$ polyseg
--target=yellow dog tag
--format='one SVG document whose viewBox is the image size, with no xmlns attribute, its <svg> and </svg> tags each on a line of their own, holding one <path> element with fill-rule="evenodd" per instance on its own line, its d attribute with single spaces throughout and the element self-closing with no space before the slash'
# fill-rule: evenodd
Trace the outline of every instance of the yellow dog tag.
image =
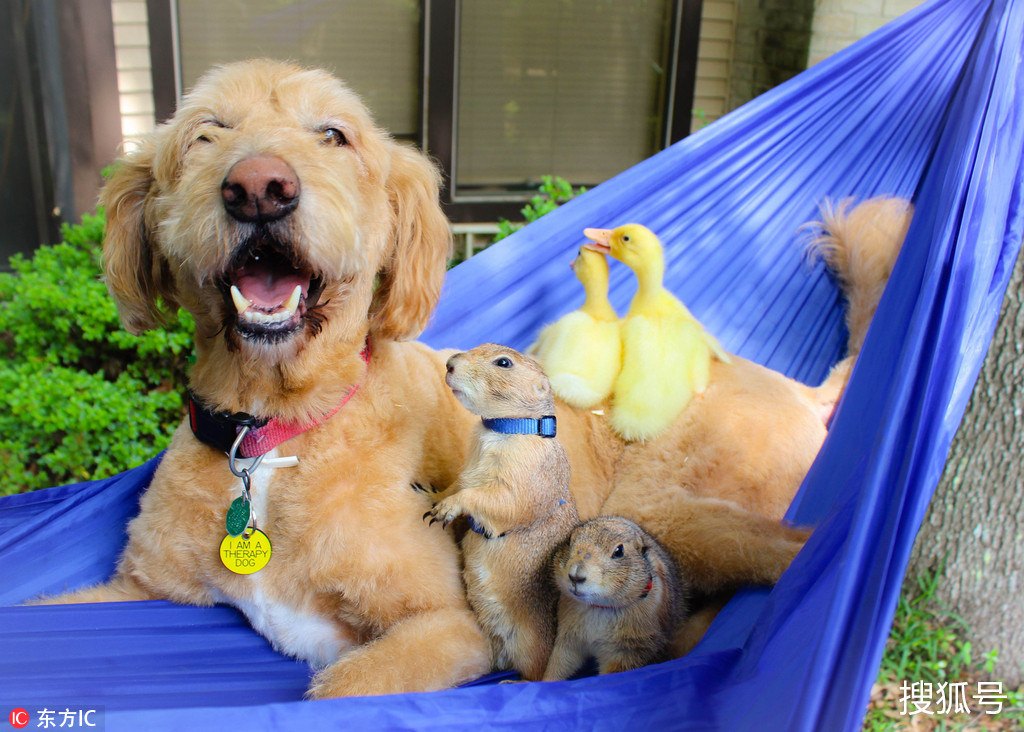
<svg viewBox="0 0 1024 732">
<path fill-rule="evenodd" d="M 220 546 L 220 558 L 225 567 L 234 573 L 247 575 L 257 572 L 265 567 L 271 558 L 271 545 L 267 536 L 261 530 L 253 529 L 236 537 L 226 535 Z"/>
</svg>

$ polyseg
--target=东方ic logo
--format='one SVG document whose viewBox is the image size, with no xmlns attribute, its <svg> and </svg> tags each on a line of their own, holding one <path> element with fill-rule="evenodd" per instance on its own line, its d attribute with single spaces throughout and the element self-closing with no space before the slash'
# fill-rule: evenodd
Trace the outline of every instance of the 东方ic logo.
<svg viewBox="0 0 1024 732">
<path fill-rule="evenodd" d="M 26 709 L 20 708 L 15 708 L 10 712 L 9 717 L 10 724 L 17 729 L 21 729 L 27 726 L 30 720 L 30 716 Z"/>
</svg>

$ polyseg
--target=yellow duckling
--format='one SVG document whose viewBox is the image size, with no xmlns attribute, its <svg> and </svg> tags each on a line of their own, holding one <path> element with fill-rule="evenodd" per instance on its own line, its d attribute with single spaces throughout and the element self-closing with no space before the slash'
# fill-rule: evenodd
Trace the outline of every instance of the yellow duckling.
<svg viewBox="0 0 1024 732">
<path fill-rule="evenodd" d="M 554 394 L 571 406 L 583 409 L 594 407 L 609 397 L 621 365 L 621 347 L 618 316 L 607 298 L 609 278 L 608 262 L 603 254 L 583 248 L 571 267 L 585 290 L 585 300 L 580 309 L 566 315 L 543 329 L 536 342 L 529 350 L 541 363 L 549 378 Z"/>
<path fill-rule="evenodd" d="M 626 440 L 633 441 L 652 439 L 668 428 L 694 395 L 702 392 L 708 386 L 712 356 L 726 363 L 730 362 L 729 356 L 714 337 L 710 335 L 683 304 L 663 287 L 664 259 L 662 246 L 656 235 L 645 227 L 637 224 L 628 224 L 612 230 L 586 229 L 584 234 L 595 243 L 584 246 L 610 255 L 630 267 L 637 276 L 638 289 L 620 326 L 622 346 L 622 368 L 614 384 L 610 420 L 613 429 Z"/>
</svg>

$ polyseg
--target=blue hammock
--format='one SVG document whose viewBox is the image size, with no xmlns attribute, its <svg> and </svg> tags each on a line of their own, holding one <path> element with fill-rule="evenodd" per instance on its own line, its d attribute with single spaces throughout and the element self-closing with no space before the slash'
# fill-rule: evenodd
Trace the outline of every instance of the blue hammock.
<svg viewBox="0 0 1024 732">
<path fill-rule="evenodd" d="M 586 227 L 641 221 L 659 233 L 667 248 L 668 283 L 730 350 L 805 381 L 817 382 L 841 353 L 845 336 L 838 291 L 821 266 L 807 263 L 796 230 L 822 199 L 888 193 L 914 198 L 917 215 L 829 435 L 790 512 L 790 519 L 819 527 L 776 588 L 744 591 L 727 606 L 699 647 L 683 659 L 622 674 L 546 684 L 481 685 L 434 693 L 311 702 L 299 702 L 311 674 L 306 666 L 278 655 L 230 608 L 192 608 L 159 602 L 57 607 L 0 607 L 0 706 L 62 710 L 71 704 L 103 710 L 108 729 L 223 729 L 229 722 L 253 729 L 505 727 L 858 730 L 881 655 L 913 540 L 984 357 L 1021 241 L 1021 165 L 1024 148 L 1024 3 L 1007 0 L 934 0 L 700 132 L 581 197 L 452 271 L 426 343 L 467 348 L 487 340 L 525 347 L 543 323 L 579 305 L 583 295 L 567 269 Z M 39 593 L 60 591 L 108 578 L 125 537 L 124 530 L 157 460 L 108 480 L 51 489 L 0 501 L 0 604 L 11 605 Z M 611 301 L 622 310 L 632 294 L 631 276 L 614 267 Z"/>
</svg>

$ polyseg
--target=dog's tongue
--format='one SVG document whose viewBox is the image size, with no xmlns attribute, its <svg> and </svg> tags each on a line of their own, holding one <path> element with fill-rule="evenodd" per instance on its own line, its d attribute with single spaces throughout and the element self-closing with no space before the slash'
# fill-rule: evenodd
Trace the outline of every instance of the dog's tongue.
<svg viewBox="0 0 1024 732">
<path fill-rule="evenodd" d="M 273 310 L 286 302 L 297 285 L 301 286 L 303 298 L 307 295 L 310 281 L 310 275 L 296 271 L 282 272 L 257 262 L 236 271 L 233 278 L 233 283 L 245 297 L 256 307 L 266 310 Z"/>
</svg>

